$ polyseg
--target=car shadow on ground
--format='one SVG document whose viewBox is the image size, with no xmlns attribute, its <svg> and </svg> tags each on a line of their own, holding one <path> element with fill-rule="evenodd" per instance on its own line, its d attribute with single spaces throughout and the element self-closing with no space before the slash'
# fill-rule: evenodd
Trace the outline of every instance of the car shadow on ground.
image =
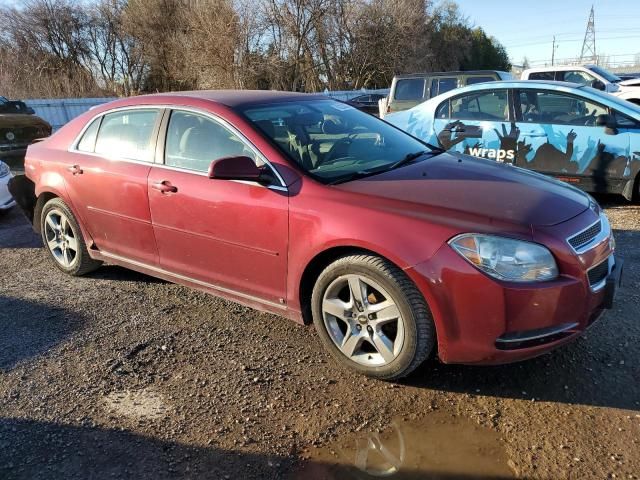
<svg viewBox="0 0 640 480">
<path fill-rule="evenodd" d="M 33 248 L 42 246 L 42 242 L 39 235 L 35 232 L 25 216 L 22 213 L 18 207 L 15 207 L 6 212 L 0 213 L 0 248 Z"/>
<path fill-rule="evenodd" d="M 38 356 L 62 342 L 83 325 L 83 318 L 78 314 L 65 309 L 53 308 L 48 305 L 22 299 L 17 299 L 0 295 L 0 373 L 13 369 L 18 363 Z"/>
<path fill-rule="evenodd" d="M 106 429 L 93 426 L 74 426 L 20 419 L 0 418 L 0 477 L 6 480 L 23 479 L 47 479 L 58 478 L 71 479 L 102 478 L 163 479 L 168 478 L 243 479 L 340 480 L 374 478 L 350 466 L 329 465 L 318 462 L 305 462 L 305 468 L 298 470 L 295 455 L 281 456 L 249 452 L 231 451 L 214 447 L 192 446 L 142 435 L 127 431 Z M 491 478 L 486 476 L 441 474 L 423 470 L 403 472 L 393 477 L 411 480 L 423 479 L 464 480 Z"/>
<path fill-rule="evenodd" d="M 87 278 L 106 280 L 112 280 L 128 282 L 159 283 L 157 284 L 168 283 L 165 280 L 154 277 L 122 267 L 114 265 L 102 265 L 101 267 L 85 276 Z"/>
</svg>

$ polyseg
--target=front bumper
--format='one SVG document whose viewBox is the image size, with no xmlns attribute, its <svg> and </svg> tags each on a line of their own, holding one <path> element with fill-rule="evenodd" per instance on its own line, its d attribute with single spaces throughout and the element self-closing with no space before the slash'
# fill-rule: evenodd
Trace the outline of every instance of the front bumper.
<svg viewBox="0 0 640 480">
<path fill-rule="evenodd" d="M 616 289 L 622 279 L 622 261 L 616 258 L 614 266 L 608 274 L 605 287 L 597 291 L 592 290 L 584 276 L 561 275 L 557 280 L 535 284 L 516 284 L 497 281 L 482 273 L 465 261 L 446 244 L 428 261 L 406 270 L 425 297 L 433 314 L 438 340 L 438 355 L 444 363 L 499 364 L 523 360 L 537 356 L 571 341 L 581 334 L 608 309 L 612 307 Z"/>
</svg>

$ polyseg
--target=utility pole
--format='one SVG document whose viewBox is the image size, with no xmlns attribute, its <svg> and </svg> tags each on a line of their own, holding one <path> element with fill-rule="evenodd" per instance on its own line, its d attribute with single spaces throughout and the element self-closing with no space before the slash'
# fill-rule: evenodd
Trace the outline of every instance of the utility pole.
<svg viewBox="0 0 640 480">
<path fill-rule="evenodd" d="M 595 35 L 594 6 L 592 5 L 586 30 L 584 39 L 580 58 L 580 62 L 590 61 L 594 63 L 597 63 Z"/>
<path fill-rule="evenodd" d="M 552 48 L 552 52 L 551 65 L 554 66 L 555 57 L 556 45 L 556 38 L 554 34 L 553 39 Z"/>
</svg>

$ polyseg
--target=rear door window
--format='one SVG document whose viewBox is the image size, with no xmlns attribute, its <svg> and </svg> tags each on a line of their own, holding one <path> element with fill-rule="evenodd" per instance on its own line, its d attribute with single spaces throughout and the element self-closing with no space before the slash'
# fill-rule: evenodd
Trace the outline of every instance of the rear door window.
<svg viewBox="0 0 640 480">
<path fill-rule="evenodd" d="M 462 120 L 499 121 L 508 121 L 508 94 L 507 90 L 492 90 L 484 92 L 468 94 L 451 100 L 451 118 Z"/>
<path fill-rule="evenodd" d="M 419 100 L 423 98 L 425 81 L 422 77 L 417 79 L 401 79 L 397 81 L 394 96 L 394 100 Z"/>
<path fill-rule="evenodd" d="M 95 145 L 95 152 L 105 156 L 140 161 L 151 161 L 153 157 L 152 136 L 159 112 L 154 109 L 136 109 L 116 112 L 104 115 L 100 126 Z"/>
</svg>

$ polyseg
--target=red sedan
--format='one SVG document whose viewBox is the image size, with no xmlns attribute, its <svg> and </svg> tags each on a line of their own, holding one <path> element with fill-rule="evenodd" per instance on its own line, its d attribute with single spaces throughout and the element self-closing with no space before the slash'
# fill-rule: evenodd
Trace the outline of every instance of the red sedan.
<svg viewBox="0 0 640 480">
<path fill-rule="evenodd" d="M 611 306 L 623 263 L 614 257 L 614 242 L 607 217 L 589 196 L 566 184 L 511 166 L 442 151 L 348 105 L 321 96 L 273 92 L 221 91 L 153 95 L 119 100 L 89 111 L 45 140 L 28 148 L 25 177 L 14 179 L 11 190 L 40 233 L 55 265 L 69 275 L 83 275 L 108 262 L 196 288 L 305 323 L 313 322 L 324 345 L 338 361 L 366 375 L 392 380 L 409 374 L 435 350 L 442 362 L 492 364 L 534 357 L 575 338 Z"/>
</svg>

